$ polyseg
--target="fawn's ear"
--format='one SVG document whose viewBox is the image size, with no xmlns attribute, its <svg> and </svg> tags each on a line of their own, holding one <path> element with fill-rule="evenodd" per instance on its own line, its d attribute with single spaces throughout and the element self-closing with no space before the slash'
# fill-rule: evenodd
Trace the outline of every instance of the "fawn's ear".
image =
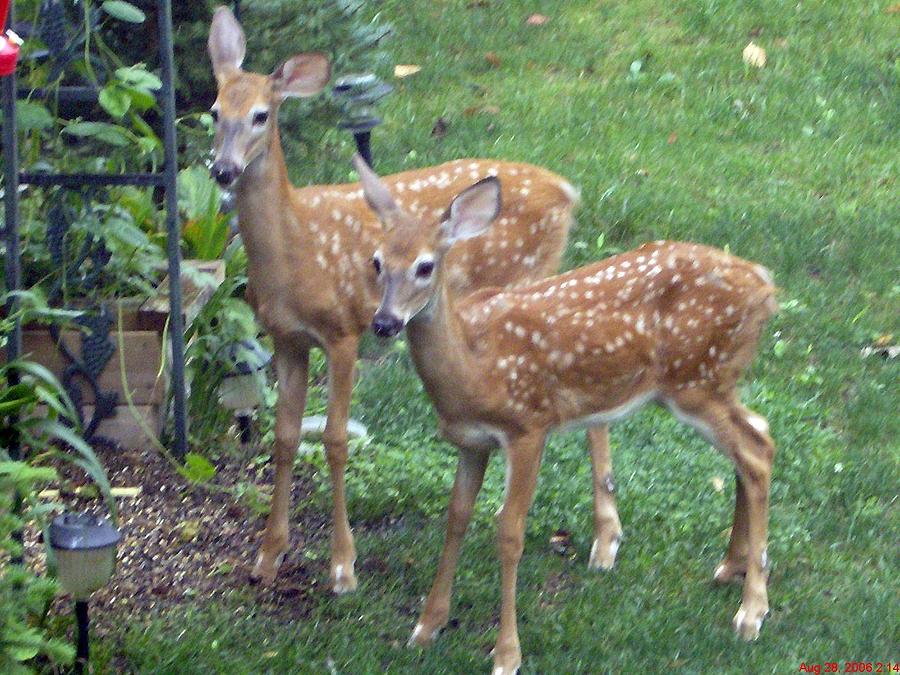
<svg viewBox="0 0 900 675">
<path fill-rule="evenodd" d="M 290 58 L 275 71 L 270 77 L 274 88 L 280 95 L 282 99 L 290 97 L 310 97 L 322 91 L 329 81 L 331 74 L 330 60 L 325 54 L 315 52 L 296 55 Z"/>
<path fill-rule="evenodd" d="M 389 223 L 388 216 L 399 208 L 386 186 L 360 155 L 356 153 L 353 157 L 353 164 L 359 176 L 365 198 L 369 206 L 379 217 L 383 224 Z"/>
<path fill-rule="evenodd" d="M 220 81 L 228 74 L 240 68 L 246 54 L 246 40 L 243 30 L 229 7 L 221 6 L 216 9 L 212 21 L 207 45 L 215 76 Z"/>
<path fill-rule="evenodd" d="M 447 247 L 459 240 L 465 240 L 486 232 L 501 210 L 501 184 L 498 178 L 491 176 L 479 181 L 462 192 L 452 201 L 440 231 L 442 244 Z"/>
</svg>

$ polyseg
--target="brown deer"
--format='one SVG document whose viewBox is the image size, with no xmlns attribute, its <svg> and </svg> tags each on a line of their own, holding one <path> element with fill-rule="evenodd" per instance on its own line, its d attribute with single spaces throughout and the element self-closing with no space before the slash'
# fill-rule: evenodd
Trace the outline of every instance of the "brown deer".
<svg viewBox="0 0 900 675">
<path fill-rule="evenodd" d="M 552 429 L 585 426 L 595 429 L 595 534 L 591 562 L 606 567 L 613 563 L 621 532 L 610 490 L 605 426 L 653 400 L 669 408 L 677 417 L 695 428 L 735 462 L 737 479 L 735 517 L 727 552 L 714 577 L 721 582 L 745 574 L 742 604 L 734 619 L 735 630 L 746 639 L 756 638 L 767 610 L 766 555 L 768 491 L 774 449 L 766 421 L 740 404 L 735 385 L 754 356 L 762 327 L 777 308 L 771 278 L 765 268 L 703 245 L 658 241 L 601 262 L 515 288 L 481 290 L 459 300 L 448 292 L 446 264 L 457 242 L 478 241 L 501 211 L 501 185 L 496 177 L 485 178 L 462 192 L 439 218 L 414 216 L 396 202 L 387 186 L 357 157 L 355 161 L 368 203 L 378 213 L 387 234 L 375 250 L 383 299 L 372 323 L 375 334 L 392 337 L 406 327 L 411 356 L 438 413 L 442 435 L 460 447 L 459 462 L 450 502 L 446 539 L 436 577 L 410 643 L 428 645 L 448 619 L 452 581 L 460 547 L 482 481 L 490 448 L 504 448 L 507 460 L 506 495 L 499 516 L 499 552 L 502 565 L 502 599 L 499 632 L 494 652 L 495 673 L 515 673 L 521 661 L 515 610 L 516 569 L 522 553 L 526 514 L 531 504 L 546 436 Z"/>
<path fill-rule="evenodd" d="M 271 509 L 252 576 L 267 583 L 273 580 L 289 542 L 288 516 L 292 472 L 306 399 L 309 350 L 316 345 L 324 350 L 328 361 L 328 412 L 323 438 L 332 481 L 334 498 L 331 580 L 336 593 L 356 588 L 354 545 L 347 515 L 344 476 L 347 459 L 347 424 L 358 340 L 369 326 L 378 303 L 377 272 L 370 254 L 382 243 L 382 226 L 366 206 L 358 184 L 293 187 L 289 181 L 277 125 L 278 108 L 286 97 L 309 97 L 321 91 L 331 77 L 327 57 L 313 53 L 294 56 L 268 76 L 242 71 L 246 41 L 241 27 L 229 9 L 220 6 L 213 17 L 208 43 L 219 94 L 212 108 L 216 129 L 212 174 L 221 185 L 234 190 L 240 231 L 248 254 L 248 301 L 274 342 L 278 392 L 275 434 L 275 483 Z M 453 292 L 469 292 L 480 287 L 521 283 L 554 273 L 560 260 L 578 193 L 561 177 L 533 165 L 466 159 L 390 176 L 386 180 L 412 214 L 432 216 L 468 183 L 490 174 L 504 177 L 506 204 L 492 236 L 457 249 L 447 262 L 446 280 Z"/>
</svg>

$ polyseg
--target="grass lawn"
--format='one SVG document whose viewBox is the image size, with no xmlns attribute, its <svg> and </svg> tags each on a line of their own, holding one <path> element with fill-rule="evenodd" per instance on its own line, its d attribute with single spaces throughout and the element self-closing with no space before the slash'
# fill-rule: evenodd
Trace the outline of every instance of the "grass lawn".
<svg viewBox="0 0 900 675">
<path fill-rule="evenodd" d="M 612 428 L 613 458 L 625 538 L 615 571 L 600 575 L 586 570 L 592 532 L 589 460 L 583 434 L 552 436 L 528 525 L 518 595 L 524 673 L 567 673 L 682 670 L 689 672 L 798 672 L 801 662 L 900 661 L 900 521 L 897 500 L 900 465 L 896 361 L 860 357 L 860 349 L 887 333 L 900 342 L 900 50 L 900 14 L 885 12 L 892 0 L 566 0 L 386 0 L 376 5 L 397 30 L 390 47 L 395 63 L 420 64 L 423 71 L 401 81 L 383 108 L 387 122 L 374 133 L 375 164 L 382 174 L 468 155 L 523 160 L 550 167 L 581 187 L 583 199 L 565 263 L 569 267 L 659 238 L 687 239 L 723 247 L 774 270 L 784 308 L 771 325 L 743 391 L 746 403 L 768 417 L 778 447 L 771 493 L 769 617 L 757 644 L 743 644 L 729 625 L 741 598 L 739 587 L 714 588 L 711 574 L 726 545 L 734 491 L 731 463 L 662 411 L 649 409 Z M 435 417 L 403 349 L 369 344 L 366 349 L 384 354 L 381 367 L 367 369 L 355 393 L 353 416 L 367 423 L 373 440 L 352 455 L 348 479 L 351 519 L 357 535 L 359 591 L 337 599 L 323 592 L 290 623 L 254 606 L 255 589 L 240 590 L 213 604 L 193 600 L 145 622 L 107 616 L 105 635 L 95 646 L 99 667 L 148 672 L 487 673 L 500 602 L 493 515 L 502 497 L 502 456 L 494 457 L 462 555 L 450 627 L 427 653 L 404 648 L 436 568 L 455 459 L 453 447 L 435 439 Z M 290 148 L 296 183 L 349 179 L 351 143 L 335 131 L 327 155 L 311 158 L 301 144 Z M 298 461 L 297 473 L 313 474 L 316 490 L 296 506 L 296 520 L 330 509 L 327 473 L 320 455 Z M 290 556 L 325 578 L 328 539 L 320 537 Z M 767 67 L 745 68 L 740 54 L 751 38 L 768 51 Z M 575 557 L 556 555 L 547 542 L 556 529 L 571 531 Z M 534 11 L 550 17 L 543 26 L 525 25 Z M 430 133 L 441 116 L 449 126 L 441 138 Z M 309 410 L 323 409 L 322 391 L 314 390 Z"/>
</svg>

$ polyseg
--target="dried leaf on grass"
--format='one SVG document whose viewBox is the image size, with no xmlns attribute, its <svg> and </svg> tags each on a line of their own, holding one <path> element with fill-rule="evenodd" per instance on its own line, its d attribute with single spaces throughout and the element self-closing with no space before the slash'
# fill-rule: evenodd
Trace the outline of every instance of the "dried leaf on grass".
<svg viewBox="0 0 900 675">
<path fill-rule="evenodd" d="M 536 26 L 540 26 L 546 24 L 550 20 L 548 16 L 536 13 L 529 16 L 526 21 L 526 25 Z"/>
<path fill-rule="evenodd" d="M 744 48 L 742 55 L 744 63 L 753 67 L 762 68 L 766 65 L 767 57 L 765 50 L 752 41 Z"/>
<path fill-rule="evenodd" d="M 501 64 L 501 58 L 496 52 L 490 51 L 485 53 L 485 59 L 494 67 L 499 67 Z"/>
<path fill-rule="evenodd" d="M 413 64 L 401 64 L 395 65 L 394 72 L 394 76 L 398 78 L 405 78 L 421 71 L 421 67 Z"/>
</svg>

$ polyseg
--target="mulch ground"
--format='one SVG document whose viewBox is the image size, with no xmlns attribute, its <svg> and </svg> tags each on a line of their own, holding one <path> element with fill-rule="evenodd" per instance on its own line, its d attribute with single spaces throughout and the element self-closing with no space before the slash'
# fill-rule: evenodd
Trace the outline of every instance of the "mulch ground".
<svg viewBox="0 0 900 675">
<path fill-rule="evenodd" d="M 287 621 L 298 619 L 327 592 L 327 560 L 311 561 L 299 554 L 307 545 L 326 546 L 331 531 L 327 513 L 308 508 L 298 517 L 292 515 L 291 548 L 273 586 L 252 585 L 249 578 L 265 521 L 229 492 L 191 486 L 155 451 L 136 451 L 105 449 L 98 452 L 113 486 L 141 487 L 138 497 L 118 499 L 119 525 L 123 538 L 119 545 L 116 571 L 109 585 L 92 596 L 92 616 L 101 631 L 125 617 L 142 618 L 183 603 L 200 604 L 217 600 L 239 589 L 255 597 L 254 610 Z M 234 485 L 247 480 L 246 463 L 237 459 L 217 464 L 216 485 Z M 44 566 L 44 549 L 37 532 L 26 534 L 26 561 L 39 570 Z M 71 510 L 105 511 L 98 500 L 82 499 L 65 490 L 60 500 Z M 292 504 L 311 493 L 311 478 L 295 472 Z M 262 490 L 270 490 L 273 470 L 271 466 L 252 481 Z M 67 598 L 58 598 L 52 612 L 69 613 L 72 607 Z M 61 466 L 61 473 L 70 475 L 75 482 L 84 480 Z"/>
</svg>

